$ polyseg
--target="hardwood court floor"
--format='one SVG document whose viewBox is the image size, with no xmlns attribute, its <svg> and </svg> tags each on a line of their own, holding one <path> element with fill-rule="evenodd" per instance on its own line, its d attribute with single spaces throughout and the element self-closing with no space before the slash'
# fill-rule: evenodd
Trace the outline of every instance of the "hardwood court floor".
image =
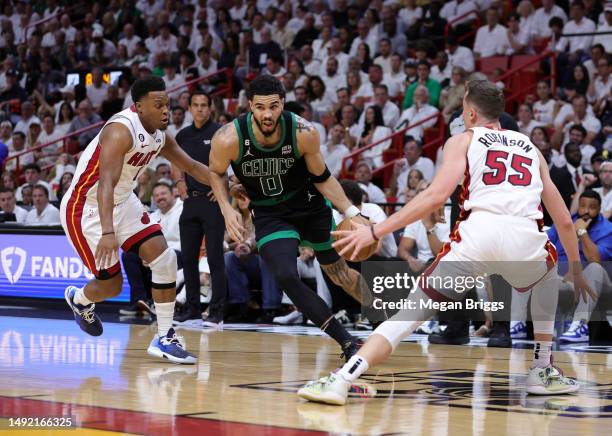
<svg viewBox="0 0 612 436">
<path fill-rule="evenodd" d="M 429 345 L 425 342 L 401 344 L 389 362 L 368 372 L 364 379 L 379 390 L 376 398 L 351 398 L 346 407 L 323 406 L 300 401 L 294 393 L 305 381 L 319 377 L 342 363 L 335 343 L 325 337 L 238 331 L 209 332 L 182 330 L 188 347 L 200 356 L 196 366 L 177 366 L 151 360 L 145 351 L 155 329 L 149 326 L 106 323 L 103 336 L 95 339 L 86 335 L 70 320 L 0 317 L 0 434 L 20 434 L 9 427 L 8 417 L 24 416 L 73 417 L 79 428 L 75 430 L 52 429 L 36 431 L 31 434 L 105 435 L 122 433 L 156 435 L 280 434 L 292 435 L 334 433 L 354 434 L 491 435 L 517 434 L 524 435 L 603 435 L 612 433 L 612 357 L 604 346 L 599 352 L 555 352 L 556 363 L 569 375 L 577 377 L 584 385 L 578 396 L 526 397 L 522 391 L 524 376 L 532 352 L 527 349 L 489 349 L 482 347 Z"/>
</svg>

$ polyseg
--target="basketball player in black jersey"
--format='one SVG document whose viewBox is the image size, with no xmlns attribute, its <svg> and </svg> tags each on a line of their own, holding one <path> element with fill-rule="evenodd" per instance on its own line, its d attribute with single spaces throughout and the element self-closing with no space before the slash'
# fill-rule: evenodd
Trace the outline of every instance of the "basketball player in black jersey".
<svg viewBox="0 0 612 436">
<path fill-rule="evenodd" d="M 351 204 L 337 180 L 331 175 L 320 152 L 320 143 L 318 131 L 305 119 L 283 110 L 285 91 L 280 81 L 270 75 L 261 75 L 251 83 L 247 93 L 251 111 L 219 129 L 213 138 L 209 162 L 212 176 L 211 186 L 218 201 L 230 236 L 240 243 L 244 238 L 240 215 L 228 202 L 228 190 L 224 176 L 230 164 L 250 199 L 250 207 L 256 232 L 257 246 L 262 257 L 282 288 L 301 312 L 340 344 L 347 359 L 357 351 L 358 343 L 337 321 L 323 300 L 302 283 L 298 275 L 296 259 L 299 245 L 312 246 L 321 267 L 334 282 L 363 304 L 369 303 L 360 293 L 367 288 L 359 273 L 351 269 L 332 247 L 331 231 L 334 226 L 330 202 L 346 216 L 367 224 L 368 219 L 359 215 L 359 210 Z"/>
</svg>

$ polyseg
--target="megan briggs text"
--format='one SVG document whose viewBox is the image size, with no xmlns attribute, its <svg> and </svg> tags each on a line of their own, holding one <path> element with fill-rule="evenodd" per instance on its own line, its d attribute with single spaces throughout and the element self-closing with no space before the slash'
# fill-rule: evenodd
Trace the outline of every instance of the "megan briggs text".
<svg viewBox="0 0 612 436">
<path fill-rule="evenodd" d="M 406 298 L 398 301 L 392 301 L 388 302 L 384 301 L 379 298 L 375 298 L 373 302 L 373 308 L 377 310 L 405 310 L 430 309 L 442 311 L 465 309 L 469 310 L 474 309 L 489 312 L 495 312 L 504 309 L 504 302 L 489 302 L 481 299 L 477 300 L 469 298 L 462 301 L 451 301 L 437 302 L 431 299 L 414 301 Z"/>
</svg>

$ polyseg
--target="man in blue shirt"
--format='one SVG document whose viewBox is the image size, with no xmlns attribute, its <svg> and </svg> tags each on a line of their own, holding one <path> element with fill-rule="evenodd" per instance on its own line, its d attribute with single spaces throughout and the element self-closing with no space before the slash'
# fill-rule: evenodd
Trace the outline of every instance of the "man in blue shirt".
<svg viewBox="0 0 612 436">
<path fill-rule="evenodd" d="M 612 224 L 601 215 L 601 196 L 593 190 L 588 190 L 580 195 L 578 213 L 573 216 L 574 225 L 579 242 L 579 254 L 584 267 L 584 275 L 591 288 L 599 296 L 606 291 L 612 291 L 612 282 L 608 273 L 604 267 L 606 261 L 612 260 Z M 574 313 L 573 321 L 568 330 L 559 337 L 561 342 L 589 342 L 588 322 L 598 301 L 589 298 L 586 304 L 581 298 Z M 549 238 L 556 248 L 558 253 L 559 267 L 559 274 L 564 275 L 567 271 L 567 256 L 560 242 L 556 227 L 552 226 L 548 232 Z M 565 277 L 564 282 L 571 285 L 570 281 Z"/>
</svg>

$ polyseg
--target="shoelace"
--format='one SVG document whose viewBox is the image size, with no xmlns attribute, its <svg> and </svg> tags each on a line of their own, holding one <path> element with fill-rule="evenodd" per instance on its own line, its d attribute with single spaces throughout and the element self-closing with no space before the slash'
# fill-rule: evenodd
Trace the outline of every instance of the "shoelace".
<svg viewBox="0 0 612 436">
<path fill-rule="evenodd" d="M 174 344 L 180 347 L 180 348 L 184 348 L 183 344 L 182 343 L 182 337 L 175 334 L 172 338 L 168 338 L 167 336 L 161 337 L 160 342 L 164 345 Z"/>
<path fill-rule="evenodd" d="M 89 307 L 79 312 L 81 316 L 87 323 L 91 324 L 95 322 L 94 311 L 95 306 L 93 304 Z"/>
</svg>

